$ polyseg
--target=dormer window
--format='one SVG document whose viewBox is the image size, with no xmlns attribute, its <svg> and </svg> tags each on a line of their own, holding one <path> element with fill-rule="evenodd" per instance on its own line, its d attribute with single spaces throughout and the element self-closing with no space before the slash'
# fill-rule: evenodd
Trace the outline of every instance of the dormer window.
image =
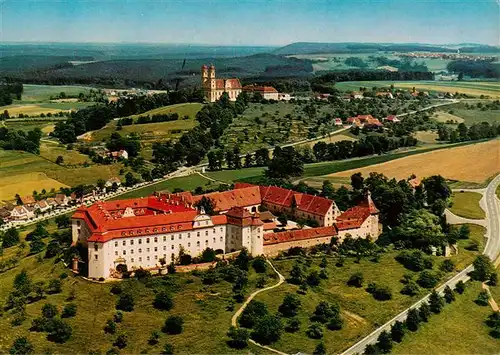
<svg viewBox="0 0 500 355">
<path fill-rule="evenodd" d="M 162 227 L 162 231 L 166 231 L 168 229 L 166 227 Z"/>
<path fill-rule="evenodd" d="M 134 234 L 133 231 L 129 231 L 129 235 L 133 235 Z"/>
</svg>

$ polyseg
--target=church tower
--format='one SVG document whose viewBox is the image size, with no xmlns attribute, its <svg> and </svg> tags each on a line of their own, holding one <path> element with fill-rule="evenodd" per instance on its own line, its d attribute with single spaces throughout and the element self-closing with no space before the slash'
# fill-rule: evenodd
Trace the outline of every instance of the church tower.
<svg viewBox="0 0 500 355">
<path fill-rule="evenodd" d="M 209 83 L 209 78 L 208 67 L 205 65 L 203 65 L 201 69 L 201 85 L 202 89 L 208 88 L 210 86 Z"/>
<path fill-rule="evenodd" d="M 212 90 L 216 90 L 216 81 L 215 66 L 213 65 L 212 64 L 209 68 L 208 72 L 210 81 L 210 89 Z"/>
</svg>

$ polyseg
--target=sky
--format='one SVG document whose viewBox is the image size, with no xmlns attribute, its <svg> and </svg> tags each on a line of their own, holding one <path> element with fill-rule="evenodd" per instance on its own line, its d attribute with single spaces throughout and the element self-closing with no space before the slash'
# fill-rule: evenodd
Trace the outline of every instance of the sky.
<svg viewBox="0 0 500 355">
<path fill-rule="evenodd" d="M 295 42 L 413 42 L 439 44 L 464 43 L 479 43 L 499 45 L 500 29 L 500 0 L 238 0 L 7 0 L 0 0 L 0 42 L 87 42 L 136 43 L 180 43 L 218 45 L 284 45 Z"/>
</svg>

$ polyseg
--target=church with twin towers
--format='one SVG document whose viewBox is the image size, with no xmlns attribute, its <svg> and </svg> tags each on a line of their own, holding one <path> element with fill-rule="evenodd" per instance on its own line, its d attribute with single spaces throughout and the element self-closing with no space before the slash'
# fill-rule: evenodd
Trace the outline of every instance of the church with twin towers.
<svg viewBox="0 0 500 355">
<path fill-rule="evenodd" d="M 235 101 L 238 96 L 242 91 L 242 86 L 239 79 L 235 78 L 227 79 L 217 79 L 216 76 L 215 65 L 206 66 L 208 65 L 203 65 L 201 69 L 201 85 L 205 99 L 209 102 L 214 102 L 218 100 L 224 92 L 228 93 L 230 101 Z"/>
</svg>

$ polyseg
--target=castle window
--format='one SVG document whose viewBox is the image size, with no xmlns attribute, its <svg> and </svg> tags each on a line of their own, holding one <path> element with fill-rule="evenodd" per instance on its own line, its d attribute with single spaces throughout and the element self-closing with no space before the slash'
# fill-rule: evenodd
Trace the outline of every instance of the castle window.
<svg viewBox="0 0 500 355">
<path fill-rule="evenodd" d="M 223 232 L 223 227 L 220 227 L 220 231 Z"/>
<path fill-rule="evenodd" d="M 96 261 L 97 259 L 98 261 L 98 255 L 96 254 L 94 256 Z"/>
<path fill-rule="evenodd" d="M 216 241 L 216 238 L 213 238 L 213 243 L 217 242 Z"/>
<path fill-rule="evenodd" d="M 118 251 L 115 251 L 115 256 L 118 256 Z"/>
<path fill-rule="evenodd" d="M 172 245 L 171 247 L 172 251 L 174 249 L 174 245 Z"/>
<path fill-rule="evenodd" d="M 126 255 L 126 250 L 123 250 L 122 254 L 123 252 L 123 255 Z"/>
<path fill-rule="evenodd" d="M 116 248 L 117 246 L 118 248 L 118 242 L 117 241 L 114 243 Z"/>
<path fill-rule="evenodd" d="M 158 242 L 158 238 L 156 237 L 154 237 L 154 242 L 157 243 Z"/>
<path fill-rule="evenodd" d="M 131 262 L 133 263 L 134 262 L 134 258 L 131 258 Z"/>
<path fill-rule="evenodd" d="M 146 251 L 147 252 L 149 253 L 150 252 L 150 248 L 147 248 Z"/>
<path fill-rule="evenodd" d="M 216 233 L 216 229 L 214 227 L 213 229 L 213 233 L 215 234 Z"/>
<path fill-rule="evenodd" d="M 139 257 L 139 262 L 142 262 L 142 257 Z"/>
<path fill-rule="evenodd" d="M 134 250 L 132 248 L 130 251 L 131 254 L 134 254 Z"/>
<path fill-rule="evenodd" d="M 189 233 L 188 233 L 187 236 L 189 239 L 191 234 Z"/>
<path fill-rule="evenodd" d="M 81 224 L 81 223 L 78 219 L 77 221 L 77 226 L 80 226 Z"/>
<path fill-rule="evenodd" d="M 221 243 L 223 241 L 223 237 L 221 235 L 220 240 Z"/>
<path fill-rule="evenodd" d="M 98 245 L 96 244 L 94 244 L 94 247 L 95 251 L 98 251 Z"/>
<path fill-rule="evenodd" d="M 200 232 L 197 232 L 197 237 L 201 236 L 200 235 Z"/>
<path fill-rule="evenodd" d="M 142 253 L 142 249 L 140 247 L 138 250 L 139 253 Z"/>
<path fill-rule="evenodd" d="M 172 235 L 171 238 L 172 242 L 174 239 L 174 235 Z"/>
<path fill-rule="evenodd" d="M 122 244 L 124 246 L 126 246 L 126 241 L 123 241 Z"/>
<path fill-rule="evenodd" d="M 157 255 L 154 256 L 156 261 L 158 259 L 158 255 Z"/>
<path fill-rule="evenodd" d="M 165 251 L 166 250 L 166 246 L 163 246 L 163 250 Z"/>
<path fill-rule="evenodd" d="M 147 257 L 147 261 L 150 261 L 150 257 L 148 255 Z"/>
<path fill-rule="evenodd" d="M 205 231 L 205 235 L 208 236 L 208 231 L 209 230 Z"/>
<path fill-rule="evenodd" d="M 140 244 L 142 244 L 142 239 L 139 239 L 138 242 Z"/>
<path fill-rule="evenodd" d="M 188 247 L 192 246 L 191 245 L 190 241 L 189 243 L 188 241 Z"/>
<path fill-rule="evenodd" d="M 197 241 L 197 247 L 200 247 L 200 241 Z"/>
<path fill-rule="evenodd" d="M 178 239 L 181 240 L 182 239 L 182 235 L 180 234 L 179 233 Z"/>
<path fill-rule="evenodd" d="M 175 254 L 173 252 L 171 255 L 171 259 L 173 262 L 175 258 Z"/>
<path fill-rule="evenodd" d="M 158 250 L 157 246 L 156 248 L 155 246 L 154 251 L 157 252 Z"/>
<path fill-rule="evenodd" d="M 150 243 L 150 238 L 146 238 L 146 243 Z"/>
<path fill-rule="evenodd" d="M 163 236 L 163 242 L 167 241 L 166 240 L 166 236 Z"/>
<path fill-rule="evenodd" d="M 130 240 L 130 245 L 134 245 L 134 240 Z"/>
<path fill-rule="evenodd" d="M 205 245 L 208 246 L 208 240 L 205 240 Z"/>
</svg>

